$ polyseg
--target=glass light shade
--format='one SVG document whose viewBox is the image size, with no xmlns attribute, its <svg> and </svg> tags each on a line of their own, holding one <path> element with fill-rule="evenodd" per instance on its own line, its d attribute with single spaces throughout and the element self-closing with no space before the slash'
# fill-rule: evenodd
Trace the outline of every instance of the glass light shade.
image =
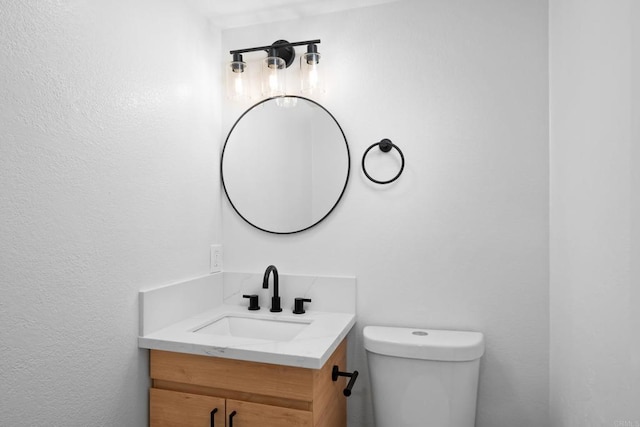
<svg viewBox="0 0 640 427">
<path fill-rule="evenodd" d="M 285 61 L 281 58 L 273 56 L 269 56 L 264 61 L 262 69 L 262 92 L 265 97 L 285 96 L 285 86 L 286 65 Z"/>
<path fill-rule="evenodd" d="M 231 100 L 249 99 L 249 81 L 246 69 L 246 63 L 242 61 L 234 61 L 230 62 L 227 68 L 226 77 L 227 95 Z"/>
<path fill-rule="evenodd" d="M 302 55 L 300 59 L 300 70 L 301 92 L 307 95 L 316 95 L 324 91 L 322 75 L 322 67 L 320 67 L 320 54 L 316 52 L 309 52 Z"/>
</svg>

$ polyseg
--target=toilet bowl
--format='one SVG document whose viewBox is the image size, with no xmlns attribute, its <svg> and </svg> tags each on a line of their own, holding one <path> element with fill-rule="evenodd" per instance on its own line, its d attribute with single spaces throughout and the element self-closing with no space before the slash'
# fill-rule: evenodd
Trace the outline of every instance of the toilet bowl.
<svg viewBox="0 0 640 427">
<path fill-rule="evenodd" d="M 475 420 L 480 357 L 484 354 L 484 338 L 482 333 L 475 332 L 435 330 L 376 326 L 366 326 L 363 331 L 370 376 L 373 407 L 376 427 L 474 427 Z"/>
</svg>

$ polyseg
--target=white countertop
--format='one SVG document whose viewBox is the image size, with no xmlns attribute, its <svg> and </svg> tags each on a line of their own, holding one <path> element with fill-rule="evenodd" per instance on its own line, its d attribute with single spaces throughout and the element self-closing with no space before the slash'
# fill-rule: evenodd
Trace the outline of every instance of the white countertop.
<svg viewBox="0 0 640 427">
<path fill-rule="evenodd" d="M 346 336 L 355 323 L 355 315 L 351 313 L 327 312 L 309 310 L 301 315 L 293 314 L 289 308 L 279 313 L 272 313 L 265 307 L 258 311 L 248 311 L 246 306 L 222 304 L 216 307 L 172 324 L 156 331 L 139 336 L 139 347 L 144 348 L 202 355 L 315 369 L 320 369 Z M 193 332 L 227 315 L 253 316 L 269 320 L 285 320 L 311 322 L 301 332 L 289 341 L 272 341 L 260 339 L 208 334 Z"/>
</svg>

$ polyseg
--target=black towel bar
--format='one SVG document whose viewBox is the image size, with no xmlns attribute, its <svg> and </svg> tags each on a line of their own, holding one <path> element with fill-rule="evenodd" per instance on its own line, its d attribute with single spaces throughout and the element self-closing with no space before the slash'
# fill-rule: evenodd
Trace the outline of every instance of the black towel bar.
<svg viewBox="0 0 640 427">
<path fill-rule="evenodd" d="M 339 376 L 349 377 L 350 379 L 346 387 L 343 391 L 344 396 L 348 397 L 352 394 L 352 389 L 355 383 L 358 376 L 358 371 L 356 370 L 352 373 L 339 371 L 339 367 L 334 364 L 332 372 L 332 379 L 335 383 Z"/>
</svg>

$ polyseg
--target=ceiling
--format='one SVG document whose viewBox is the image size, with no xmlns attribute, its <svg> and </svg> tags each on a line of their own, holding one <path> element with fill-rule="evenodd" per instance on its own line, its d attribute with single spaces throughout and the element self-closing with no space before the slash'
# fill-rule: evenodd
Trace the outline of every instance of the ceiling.
<svg viewBox="0 0 640 427">
<path fill-rule="evenodd" d="M 383 3 L 387 3 L 400 0 L 198 0 L 198 5 L 217 27 L 222 29 L 240 27 L 271 22 L 296 19 L 316 15 L 369 6 Z"/>
</svg>

